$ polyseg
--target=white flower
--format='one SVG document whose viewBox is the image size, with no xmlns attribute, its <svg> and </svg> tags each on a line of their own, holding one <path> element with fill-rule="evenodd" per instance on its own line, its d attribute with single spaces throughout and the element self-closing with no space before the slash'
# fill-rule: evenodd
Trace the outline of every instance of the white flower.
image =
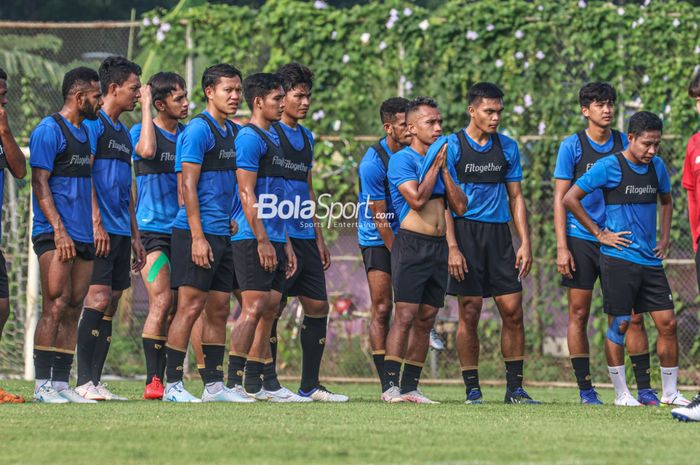
<svg viewBox="0 0 700 465">
<path fill-rule="evenodd" d="M 637 21 L 637 22 L 639 25 L 643 25 L 645 21 L 643 17 L 640 17 Z"/>
<path fill-rule="evenodd" d="M 669 76 L 668 75 L 664 75 L 662 78 L 663 81 L 666 82 L 669 80 Z"/>
<path fill-rule="evenodd" d="M 342 57 L 342 63 L 346 64 L 347 63 L 350 61 L 350 56 L 348 54 L 344 54 Z"/>
<path fill-rule="evenodd" d="M 525 107 L 529 107 L 532 106 L 533 102 L 532 96 L 529 94 L 525 94 L 524 99 L 524 103 Z"/>
<path fill-rule="evenodd" d="M 521 39 L 524 37 L 524 34 L 522 30 L 517 30 L 514 35 L 516 39 L 520 40 Z"/>
<path fill-rule="evenodd" d="M 545 53 L 543 52 L 544 51 L 538 50 L 535 55 L 538 60 L 541 60 L 545 58 Z"/>
<path fill-rule="evenodd" d="M 523 67 L 524 69 L 528 69 L 530 66 L 530 64 L 527 60 L 525 63 L 524 61 Z"/>
<path fill-rule="evenodd" d="M 158 42 L 162 42 L 165 38 L 165 34 L 162 30 L 158 30 L 156 34 L 156 39 Z"/>
<path fill-rule="evenodd" d="M 668 114 L 671 113 L 671 106 L 668 104 L 667 104 L 664 109 L 664 113 Z"/>
<path fill-rule="evenodd" d="M 546 129 L 546 125 L 542 120 L 538 125 L 538 134 L 541 136 L 545 134 Z"/>
<path fill-rule="evenodd" d="M 495 29 L 495 25 L 491 24 L 489 24 L 486 26 L 486 30 L 489 32 L 493 31 Z"/>
<path fill-rule="evenodd" d="M 495 62 L 495 66 L 498 68 L 501 68 L 504 64 L 504 63 L 501 59 L 497 59 Z"/>
<path fill-rule="evenodd" d="M 338 131 L 340 130 L 341 126 L 341 121 L 339 120 L 335 120 L 333 124 L 333 130 L 337 132 Z"/>
<path fill-rule="evenodd" d="M 325 114 L 324 110 L 320 109 L 312 114 L 312 119 L 315 121 L 317 121 L 321 119 L 325 116 Z"/>
<path fill-rule="evenodd" d="M 314 3 L 314 7 L 317 9 L 324 9 L 328 7 L 327 3 L 321 0 L 316 0 Z"/>
<path fill-rule="evenodd" d="M 633 103 L 635 107 L 641 107 L 643 102 L 639 96 L 637 96 Z"/>
<path fill-rule="evenodd" d="M 466 34 L 466 38 L 469 40 L 476 40 L 478 37 L 478 33 L 474 31 L 470 30 L 468 30 Z"/>
<path fill-rule="evenodd" d="M 398 11 L 394 8 L 393 7 L 390 11 L 390 16 L 393 17 L 397 17 L 398 15 Z"/>
<path fill-rule="evenodd" d="M 157 26 L 158 25 L 160 24 L 160 18 L 156 16 L 155 15 L 152 19 L 152 24 Z"/>
<path fill-rule="evenodd" d="M 361 33 L 360 39 L 363 44 L 367 44 L 370 40 L 371 36 L 370 33 L 366 32 L 362 34 Z"/>
<path fill-rule="evenodd" d="M 331 39 L 335 40 L 337 37 L 337 31 L 335 30 L 333 31 L 332 31 L 331 35 Z"/>
<path fill-rule="evenodd" d="M 590 69 L 588 70 L 593 70 L 595 66 L 596 65 L 592 62 L 590 62 L 588 68 Z"/>
<path fill-rule="evenodd" d="M 386 26 L 388 29 L 392 29 L 394 25 L 397 20 L 397 18 L 392 16 L 392 17 L 388 18 L 390 19 L 386 22 Z"/>
<path fill-rule="evenodd" d="M 406 81 L 404 85 L 404 87 L 407 92 L 411 92 L 412 88 L 413 90 L 413 85 L 411 81 Z"/>
<path fill-rule="evenodd" d="M 700 46 L 696 46 L 694 50 L 695 55 L 696 54 L 700 54 Z"/>
<path fill-rule="evenodd" d="M 379 47 L 378 45 L 379 50 L 383 50 L 387 48 L 387 44 L 383 41 L 381 43 L 380 41 Z"/>
<path fill-rule="evenodd" d="M 645 74 L 642 79 L 642 83 L 645 84 L 649 83 L 650 79 L 650 77 L 649 76 Z"/>
<path fill-rule="evenodd" d="M 617 13 L 621 16 L 623 16 L 625 13 L 625 9 L 621 7 L 620 6 L 617 10 Z"/>
<path fill-rule="evenodd" d="M 538 11 L 542 11 L 544 10 L 544 6 L 542 5 L 540 5 L 537 7 Z"/>
<path fill-rule="evenodd" d="M 429 21 L 426 19 L 422 21 L 418 25 L 420 29 L 424 31 L 428 29 L 429 25 Z"/>
<path fill-rule="evenodd" d="M 643 4 L 644 7 L 649 6 L 651 2 L 651 0 L 645 0 Z"/>
<path fill-rule="evenodd" d="M 523 113 L 524 113 L 525 109 L 521 105 L 517 105 L 513 107 L 514 114 L 515 113 L 519 115 Z"/>
<path fill-rule="evenodd" d="M 579 0 L 578 4 L 579 8 L 586 8 L 587 6 L 587 2 L 584 0 Z"/>
<path fill-rule="evenodd" d="M 406 7 L 403 11 L 404 16 L 411 16 L 413 12 L 411 8 Z"/>
<path fill-rule="evenodd" d="M 168 32 L 171 30 L 171 26 L 170 23 L 166 22 L 165 22 L 161 24 L 160 29 L 161 30 L 164 32 Z"/>
<path fill-rule="evenodd" d="M 516 59 L 521 60 L 525 57 L 524 56 L 523 52 L 519 51 L 515 53 L 514 56 Z"/>
<path fill-rule="evenodd" d="M 633 29 L 637 27 L 637 21 L 633 21 L 631 24 L 631 28 Z"/>
<path fill-rule="evenodd" d="M 144 17 L 142 21 L 143 26 L 145 26 L 147 27 L 151 25 L 151 22 L 149 18 L 148 17 Z"/>
<path fill-rule="evenodd" d="M 672 23 L 673 26 L 677 28 L 681 23 L 679 19 L 677 18 L 675 18 Z"/>
<path fill-rule="evenodd" d="M 693 75 L 697 74 L 700 70 L 700 65 L 696 65 L 694 68 L 693 73 Z"/>
</svg>

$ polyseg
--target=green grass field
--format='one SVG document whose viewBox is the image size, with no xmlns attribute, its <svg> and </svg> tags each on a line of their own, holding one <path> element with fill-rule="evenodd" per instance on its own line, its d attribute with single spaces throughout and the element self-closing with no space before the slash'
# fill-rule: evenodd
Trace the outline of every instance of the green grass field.
<svg viewBox="0 0 700 465">
<path fill-rule="evenodd" d="M 332 387 L 351 396 L 349 404 L 271 404 L 233 405 L 213 404 L 179 405 L 140 401 L 94 405 L 0 405 L 0 464 L 97 465 L 130 464 L 164 465 L 229 464 L 451 464 L 698 464 L 697 438 L 700 434 L 700 424 L 682 424 L 672 420 L 668 408 L 617 408 L 611 405 L 613 391 L 603 390 L 602 396 L 607 405 L 600 407 L 580 406 L 574 389 L 529 389 L 530 394 L 548 404 L 537 406 L 502 405 L 503 388 L 485 388 L 487 404 L 479 406 L 464 406 L 461 387 L 427 386 L 423 391 L 443 404 L 428 406 L 409 404 L 385 405 L 378 400 L 378 387 L 362 385 L 343 385 Z M 129 381 L 110 384 L 114 391 L 137 399 L 142 391 L 142 383 Z M 32 384 L 16 381 L 2 381 L 4 389 L 30 397 Z M 201 391 L 200 382 L 190 382 L 189 387 L 194 394 Z"/>
</svg>

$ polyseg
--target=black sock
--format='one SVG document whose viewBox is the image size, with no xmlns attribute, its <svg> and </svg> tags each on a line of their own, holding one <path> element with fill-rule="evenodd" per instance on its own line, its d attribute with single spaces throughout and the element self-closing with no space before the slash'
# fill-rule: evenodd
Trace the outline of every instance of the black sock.
<svg viewBox="0 0 700 465">
<path fill-rule="evenodd" d="M 263 384 L 263 388 L 268 391 L 275 391 L 281 389 L 281 385 L 279 382 L 276 371 L 276 366 L 274 361 L 265 363 L 262 373 Z"/>
<path fill-rule="evenodd" d="M 373 356 L 373 361 L 381 384 L 382 392 L 386 391 L 388 389 L 388 385 L 385 380 L 384 371 L 384 361 L 385 351 L 379 351 L 380 353 L 373 353 L 372 358 Z"/>
<path fill-rule="evenodd" d="M 590 371 L 590 356 L 577 356 L 571 358 L 571 362 L 575 375 L 578 386 L 580 390 L 587 390 L 592 388 L 592 385 Z"/>
<path fill-rule="evenodd" d="M 523 377 L 523 372 L 524 360 L 514 360 L 512 361 L 505 361 L 506 373 L 507 389 L 512 392 L 517 389 L 522 387 Z"/>
<path fill-rule="evenodd" d="M 166 341 L 161 341 L 162 346 L 158 353 L 157 366 L 157 375 L 160 380 L 164 381 L 165 377 L 166 361 L 167 352 L 165 344 L 166 344 Z"/>
<path fill-rule="evenodd" d="M 232 388 L 236 385 L 242 385 L 243 383 L 244 368 L 246 363 L 246 357 L 238 356 L 240 355 L 229 354 L 228 374 L 227 387 Z"/>
<path fill-rule="evenodd" d="M 186 352 L 175 349 L 170 347 L 166 347 L 167 356 L 166 371 L 167 383 L 175 383 L 183 380 L 184 370 L 184 363 Z"/>
<path fill-rule="evenodd" d="M 650 353 L 644 353 L 646 354 L 630 355 L 637 384 L 637 389 L 651 389 L 650 378 Z"/>
<path fill-rule="evenodd" d="M 325 346 L 327 322 L 327 317 L 317 318 L 305 316 L 303 320 L 300 338 L 302 350 L 302 373 L 300 390 L 304 392 L 310 392 L 319 385 L 319 376 L 321 363 Z"/>
<path fill-rule="evenodd" d="M 264 363 L 259 361 L 246 360 L 245 369 L 244 368 L 245 376 L 244 387 L 247 392 L 253 394 L 261 390 L 263 382 L 262 378 Z"/>
<path fill-rule="evenodd" d="M 52 367 L 55 357 L 55 352 L 51 350 L 41 349 L 34 348 L 34 354 L 35 378 L 38 379 L 43 379 L 50 380 L 52 373 Z"/>
<path fill-rule="evenodd" d="M 401 378 L 401 394 L 403 394 L 414 391 L 418 388 L 419 380 L 421 375 L 422 367 L 411 363 L 406 362 L 403 366 L 403 372 Z"/>
<path fill-rule="evenodd" d="M 203 381 L 206 384 L 217 382 L 223 382 L 224 378 L 223 368 L 223 364 L 225 352 L 225 346 L 216 344 L 208 344 L 202 343 L 202 350 L 204 355 L 205 369 Z"/>
<path fill-rule="evenodd" d="M 51 380 L 57 382 L 63 382 L 68 383 L 70 378 L 70 373 L 72 365 L 75 356 L 72 354 L 60 352 L 55 352 L 55 356 L 53 362 L 51 374 Z"/>
<path fill-rule="evenodd" d="M 197 368 L 198 372 L 202 381 L 204 382 L 204 380 L 206 377 L 206 369 L 205 365 L 199 365 L 198 363 Z"/>
<path fill-rule="evenodd" d="M 77 385 L 80 386 L 92 380 L 92 362 L 96 343 L 99 336 L 99 327 L 103 314 L 95 309 L 86 307 L 83 311 L 78 327 L 77 342 L 77 372 L 78 376 Z"/>
<path fill-rule="evenodd" d="M 277 355 L 277 347 L 278 343 L 277 334 L 277 327 L 279 319 L 278 318 L 274 320 L 271 331 L 270 343 L 271 353 L 272 358 L 274 363 L 276 363 Z"/>
<path fill-rule="evenodd" d="M 384 366 L 384 377 L 386 384 L 389 388 L 394 387 L 400 387 L 400 377 L 401 367 L 402 363 L 398 361 L 390 359 L 388 361 L 385 357 Z"/>
<path fill-rule="evenodd" d="M 147 377 L 146 378 L 146 384 L 150 384 L 154 377 L 158 377 L 162 380 L 160 376 L 160 366 L 161 354 L 165 352 L 164 343 L 162 340 L 150 338 L 143 335 L 142 342 L 145 356 Z"/>
<path fill-rule="evenodd" d="M 470 369 L 462 370 L 462 374 L 463 380 L 466 388 L 466 392 L 467 396 L 473 389 L 480 389 L 479 377 L 477 368 L 472 368 Z"/>
<path fill-rule="evenodd" d="M 103 317 L 98 328 L 99 332 L 99 336 L 95 345 L 92 363 L 92 380 L 95 385 L 99 384 L 110 347 L 112 335 L 112 317 Z"/>
</svg>

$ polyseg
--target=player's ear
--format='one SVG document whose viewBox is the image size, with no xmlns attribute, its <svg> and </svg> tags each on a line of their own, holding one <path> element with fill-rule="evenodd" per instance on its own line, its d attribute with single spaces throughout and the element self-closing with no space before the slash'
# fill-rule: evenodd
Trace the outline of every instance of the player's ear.
<svg viewBox="0 0 700 465">
<path fill-rule="evenodd" d="M 154 105 L 157 111 L 161 112 L 165 110 L 166 108 L 165 103 L 161 100 L 156 100 L 155 102 L 154 100 Z"/>
</svg>

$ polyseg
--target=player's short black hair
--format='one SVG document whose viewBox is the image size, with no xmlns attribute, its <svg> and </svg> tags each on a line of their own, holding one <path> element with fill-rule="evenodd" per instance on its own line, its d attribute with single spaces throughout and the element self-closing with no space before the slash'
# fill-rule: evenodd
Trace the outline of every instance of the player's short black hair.
<svg viewBox="0 0 700 465">
<path fill-rule="evenodd" d="M 122 56 L 109 56 L 101 64 L 98 70 L 102 93 L 106 93 L 110 84 L 114 83 L 118 85 L 121 85 L 133 74 L 140 76 L 142 71 L 139 65 Z"/>
<path fill-rule="evenodd" d="M 205 91 L 207 87 L 215 87 L 219 82 L 221 78 L 233 78 L 237 77 L 242 80 L 242 75 L 240 71 L 232 65 L 224 63 L 220 63 L 206 68 L 202 76 L 201 86 L 203 91 Z"/>
<path fill-rule="evenodd" d="M 596 81 L 585 84 L 579 91 L 579 100 L 580 106 L 588 108 L 594 101 L 603 102 L 608 101 L 614 104 L 617 98 L 617 94 L 613 86 L 608 83 Z"/>
<path fill-rule="evenodd" d="M 152 99 L 154 103 L 158 100 L 163 101 L 174 91 L 179 87 L 184 90 L 186 89 L 186 84 L 184 79 L 178 74 L 174 72 L 160 72 L 155 74 L 149 79 L 148 84 L 151 88 Z"/>
<path fill-rule="evenodd" d="M 83 87 L 93 82 L 99 82 L 100 80 L 98 73 L 93 69 L 85 67 L 77 67 L 67 72 L 64 76 L 62 84 L 62 95 L 64 100 L 71 94 Z"/>
<path fill-rule="evenodd" d="M 468 105 L 478 104 L 483 99 L 502 99 L 504 95 L 503 91 L 495 84 L 488 82 L 479 82 L 469 88 L 467 97 L 468 101 Z"/>
<path fill-rule="evenodd" d="M 4 69 L 0 68 L 0 80 L 7 80 L 7 74 Z"/>
<path fill-rule="evenodd" d="M 381 104 L 379 112 L 382 123 L 388 123 L 392 122 L 395 118 L 397 114 L 402 113 L 406 113 L 406 110 L 409 103 L 408 99 L 401 97 L 393 97 L 386 100 Z"/>
<path fill-rule="evenodd" d="M 700 97 L 700 72 L 697 72 L 691 81 L 688 88 L 688 93 L 691 98 L 696 98 Z"/>
<path fill-rule="evenodd" d="M 291 90 L 298 86 L 303 85 L 307 86 L 310 91 L 313 85 L 314 74 L 308 67 L 298 63 L 294 62 L 286 64 L 279 68 L 277 74 L 283 79 L 283 86 L 286 92 Z"/>
<path fill-rule="evenodd" d="M 631 134 L 635 136 L 639 136 L 643 133 L 649 131 L 663 131 L 663 121 L 655 114 L 648 111 L 641 111 L 636 113 L 630 118 L 628 126 L 628 134 Z"/>
<path fill-rule="evenodd" d="M 429 97 L 420 96 L 408 101 L 405 110 L 407 120 L 409 115 L 417 111 L 421 106 L 427 106 L 433 108 L 438 108 L 437 102 L 433 99 Z"/>
<path fill-rule="evenodd" d="M 284 87 L 282 78 L 277 73 L 255 73 L 246 77 L 243 83 L 243 90 L 245 99 L 248 106 L 252 111 L 254 99 L 257 97 L 264 97 L 281 87 Z"/>
</svg>

